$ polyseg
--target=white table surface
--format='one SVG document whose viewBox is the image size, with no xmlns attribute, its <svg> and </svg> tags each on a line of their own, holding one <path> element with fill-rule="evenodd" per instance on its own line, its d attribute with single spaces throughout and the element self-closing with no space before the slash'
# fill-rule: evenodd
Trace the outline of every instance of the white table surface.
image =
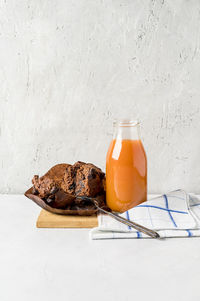
<svg viewBox="0 0 200 301">
<path fill-rule="evenodd" d="M 0 195 L 0 301 L 25 301 L 90 300 L 113 300 L 117 301 L 136 300 L 171 300 L 190 301 L 200 300 L 200 238 L 175 238 L 162 241 L 150 239 L 142 240 L 142 239 L 95 241 L 89 240 L 89 229 L 37 229 L 35 225 L 40 209 L 31 201 L 20 195 Z"/>
</svg>

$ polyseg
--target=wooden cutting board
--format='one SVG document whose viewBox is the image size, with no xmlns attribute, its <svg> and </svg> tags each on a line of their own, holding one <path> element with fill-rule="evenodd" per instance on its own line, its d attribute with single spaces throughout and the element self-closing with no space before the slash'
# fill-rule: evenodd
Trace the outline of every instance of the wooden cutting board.
<svg viewBox="0 0 200 301">
<path fill-rule="evenodd" d="M 90 228 L 97 227 L 98 223 L 97 216 L 82 216 L 64 215 L 60 215 L 48 212 L 46 210 L 42 209 L 37 220 L 36 225 L 39 228 Z"/>
</svg>

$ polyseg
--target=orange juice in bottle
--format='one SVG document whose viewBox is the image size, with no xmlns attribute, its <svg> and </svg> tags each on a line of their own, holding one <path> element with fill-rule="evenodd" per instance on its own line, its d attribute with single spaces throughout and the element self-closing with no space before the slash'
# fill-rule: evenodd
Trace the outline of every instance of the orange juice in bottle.
<svg viewBox="0 0 200 301">
<path fill-rule="evenodd" d="M 147 200 L 147 160 L 144 148 L 140 137 L 139 126 L 139 122 L 135 121 L 126 120 L 122 121 L 114 122 L 114 135 L 108 150 L 106 161 L 106 200 L 107 204 L 113 211 L 120 212 L 124 212 L 141 203 Z"/>
</svg>

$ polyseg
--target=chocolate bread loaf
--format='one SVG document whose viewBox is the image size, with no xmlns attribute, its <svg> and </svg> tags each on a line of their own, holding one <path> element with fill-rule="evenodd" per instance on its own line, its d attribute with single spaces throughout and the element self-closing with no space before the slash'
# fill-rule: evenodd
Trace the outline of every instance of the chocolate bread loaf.
<svg viewBox="0 0 200 301">
<path fill-rule="evenodd" d="M 37 175 L 35 175 L 32 181 L 33 185 L 33 192 L 45 201 L 49 205 L 54 208 L 65 209 L 80 210 L 86 207 L 91 209 L 92 204 L 85 200 L 84 196 L 95 198 L 98 202 L 101 207 L 105 206 L 105 175 L 101 169 L 90 163 L 86 163 L 78 161 L 74 165 L 66 164 L 59 164 L 51 168 L 44 176 L 40 177 Z M 81 195 L 83 198 L 80 198 Z"/>
<path fill-rule="evenodd" d="M 66 171 L 66 168 L 70 165 L 68 164 L 58 164 L 53 167 L 43 176 L 39 178 L 38 174 L 34 176 L 32 180 L 33 185 L 35 194 L 40 194 L 38 195 L 42 198 L 46 198 L 51 194 L 55 192 L 58 188 L 60 188 L 63 181 L 64 175 Z"/>
<path fill-rule="evenodd" d="M 64 175 L 64 180 L 62 184 L 62 187 L 64 191 L 80 196 L 80 195 L 83 196 L 94 197 L 104 192 L 104 187 L 105 175 L 102 171 L 101 169 L 90 163 L 86 163 L 79 161 L 72 165 L 68 166 Z"/>
</svg>

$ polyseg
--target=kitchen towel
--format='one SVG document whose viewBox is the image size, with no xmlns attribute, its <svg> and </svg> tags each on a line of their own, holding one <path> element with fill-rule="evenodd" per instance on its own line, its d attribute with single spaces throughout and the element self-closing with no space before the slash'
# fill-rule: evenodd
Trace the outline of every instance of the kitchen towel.
<svg viewBox="0 0 200 301">
<path fill-rule="evenodd" d="M 146 227 L 157 231 L 161 238 L 172 237 L 191 237 L 200 236 L 200 199 L 193 194 L 188 194 L 183 190 L 176 190 L 158 197 L 155 197 L 137 206 L 120 215 L 127 219 L 131 220 Z M 98 227 L 91 230 L 90 234 L 92 239 L 109 239 L 132 238 L 150 238 L 150 237 L 134 229 L 115 220 L 108 215 L 100 214 L 98 216 Z"/>
</svg>

